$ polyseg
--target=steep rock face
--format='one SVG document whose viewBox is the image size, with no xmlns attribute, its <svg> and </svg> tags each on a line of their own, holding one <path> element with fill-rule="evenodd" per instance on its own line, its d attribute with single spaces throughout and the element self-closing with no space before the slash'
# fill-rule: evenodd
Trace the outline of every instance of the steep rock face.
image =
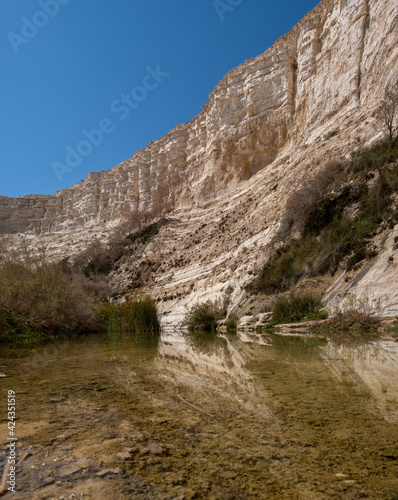
<svg viewBox="0 0 398 500">
<path fill-rule="evenodd" d="M 373 115 L 386 83 L 398 72 L 398 0 L 324 0 L 289 32 L 264 53 L 229 72 L 215 89 L 200 114 L 188 123 L 179 126 L 111 170 L 89 175 L 85 181 L 50 196 L 0 197 L 0 230 L 27 234 L 31 238 L 46 243 L 53 255 L 71 254 L 88 243 L 94 234 L 106 237 L 112 227 L 137 212 L 170 213 L 170 221 L 143 255 L 134 256 L 135 262 L 149 257 L 164 261 L 163 274 L 155 277 L 148 289 L 159 298 L 174 297 L 161 303 L 164 312 L 172 307 L 178 316 L 194 301 L 230 295 L 232 305 L 239 301 L 252 272 L 267 258 L 270 241 L 278 226 L 285 202 L 293 186 L 314 173 L 327 159 L 346 157 L 358 146 L 371 143 L 380 134 Z M 113 281 L 128 288 L 130 266 L 126 263 Z M 193 236 L 204 223 L 207 227 L 205 235 Z M 178 258 L 180 263 L 177 270 L 170 264 Z"/>
<path fill-rule="evenodd" d="M 41 233 L 56 230 L 76 229 L 98 222 L 112 222 L 134 211 L 160 211 L 215 198 L 231 186 L 248 179 L 259 170 L 273 161 L 285 147 L 298 147 L 302 141 L 318 133 L 319 127 L 341 114 L 360 111 L 362 105 L 369 110 L 384 83 L 396 68 L 397 2 L 384 0 L 324 0 L 288 34 L 280 39 L 262 55 L 243 64 L 226 75 L 210 96 L 203 112 L 190 122 L 176 128 L 110 171 L 90 174 L 85 181 L 50 196 L 31 196 L 13 199 L 0 198 L 0 221 L 2 231 L 35 231 Z"/>
<path fill-rule="evenodd" d="M 355 307 L 374 314 L 384 316 L 398 316 L 398 272 L 397 257 L 398 225 L 392 231 L 384 232 L 375 239 L 379 251 L 377 257 L 369 262 L 357 273 L 355 277 L 347 282 L 345 273 L 337 277 L 325 296 L 325 301 L 332 312 L 334 308 L 346 308 Z"/>
</svg>

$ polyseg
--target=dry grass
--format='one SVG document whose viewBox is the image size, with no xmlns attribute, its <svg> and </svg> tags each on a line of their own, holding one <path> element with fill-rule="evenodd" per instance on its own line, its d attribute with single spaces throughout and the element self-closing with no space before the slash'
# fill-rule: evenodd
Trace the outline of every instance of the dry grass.
<svg viewBox="0 0 398 500">
<path fill-rule="evenodd" d="M 332 316 L 324 326 L 329 329 L 345 332 L 369 333 L 372 334 L 377 332 L 381 322 L 380 317 L 383 312 L 383 298 L 380 298 L 376 301 L 371 301 L 368 296 L 360 300 L 354 295 L 350 295 L 342 305 L 334 310 Z"/>
<path fill-rule="evenodd" d="M 81 282 L 65 274 L 60 265 L 47 260 L 43 249 L 35 254 L 22 245 L 17 248 L 10 247 L 8 240 L 3 238 L 0 243 L 0 336 L 3 340 L 16 339 L 20 336 L 26 337 L 42 335 L 51 336 L 67 331 L 86 330 L 92 330 L 98 327 L 97 319 L 98 305 L 93 295 L 89 294 Z"/>
</svg>

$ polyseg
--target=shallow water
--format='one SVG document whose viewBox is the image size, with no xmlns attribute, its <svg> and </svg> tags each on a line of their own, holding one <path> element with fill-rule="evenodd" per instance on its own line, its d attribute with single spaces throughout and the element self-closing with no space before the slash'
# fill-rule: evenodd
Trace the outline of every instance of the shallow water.
<svg viewBox="0 0 398 500">
<path fill-rule="evenodd" d="M 3 411 L 0 438 L 3 444 L 7 438 L 6 390 L 17 390 L 17 457 L 23 460 L 16 473 L 17 494 L 7 493 L 4 498 L 25 499 L 87 498 L 98 499 L 191 499 L 249 499 L 398 498 L 398 344 L 386 341 L 352 346 L 341 346 L 316 338 L 255 335 L 219 336 L 203 339 L 170 329 L 163 332 L 160 341 L 144 342 L 109 341 L 99 337 L 60 341 L 35 349 L 29 353 L 9 352 L 0 356 L 0 368 L 9 378 L 0 378 Z M 6 451 L 4 446 L 0 466 L 4 466 Z"/>
</svg>

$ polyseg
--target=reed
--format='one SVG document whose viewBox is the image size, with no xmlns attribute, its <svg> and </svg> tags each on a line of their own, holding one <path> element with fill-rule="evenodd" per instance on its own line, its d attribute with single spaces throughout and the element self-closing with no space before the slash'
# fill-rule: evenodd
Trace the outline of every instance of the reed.
<svg viewBox="0 0 398 500">
<path fill-rule="evenodd" d="M 155 336 L 160 334 L 160 326 L 156 304 L 154 300 L 148 296 L 140 297 L 136 296 L 120 304 L 107 304 L 101 309 L 101 314 L 107 334 L 121 334 L 131 336 L 135 336 L 139 334 L 143 334 L 147 336 Z"/>
</svg>

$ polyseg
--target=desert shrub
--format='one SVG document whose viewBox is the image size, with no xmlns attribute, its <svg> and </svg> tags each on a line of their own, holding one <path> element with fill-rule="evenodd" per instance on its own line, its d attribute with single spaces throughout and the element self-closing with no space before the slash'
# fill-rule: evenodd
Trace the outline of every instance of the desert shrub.
<svg viewBox="0 0 398 500">
<path fill-rule="evenodd" d="M 6 340 L 16 336 L 27 337 L 41 334 L 45 336 L 52 336 L 66 331 L 87 330 L 97 329 L 97 306 L 93 298 L 86 293 L 65 274 L 59 264 L 48 262 L 44 250 L 35 255 L 25 247 L 11 248 L 3 238 L 1 242 L 0 275 L 0 336 Z"/>
<path fill-rule="evenodd" d="M 352 184 L 345 184 L 335 193 L 331 193 L 326 195 L 313 206 L 309 212 L 306 223 L 304 226 L 302 231 L 303 235 L 310 234 L 319 235 L 321 231 L 334 222 L 342 219 L 346 207 L 358 201 L 363 191 L 362 186 L 358 183 L 354 183 Z"/>
<path fill-rule="evenodd" d="M 392 162 L 398 158 L 398 145 L 391 149 L 389 146 L 388 142 L 383 142 L 368 149 L 357 152 L 348 168 L 351 172 L 359 174 L 380 168 L 388 163 Z"/>
<path fill-rule="evenodd" d="M 286 204 L 285 214 L 282 219 L 280 229 L 275 240 L 282 240 L 286 238 L 293 228 L 300 232 L 305 231 L 308 225 L 314 218 L 314 212 L 319 211 L 320 206 L 323 202 L 326 194 L 331 188 L 335 179 L 342 170 L 344 166 L 339 162 L 328 162 L 315 176 L 307 181 L 301 186 L 293 190 Z"/>
<path fill-rule="evenodd" d="M 160 219 L 159 221 L 149 224 L 135 232 L 132 233 L 127 236 L 128 240 L 133 243 L 137 242 L 139 243 L 146 244 L 153 236 L 157 235 L 162 226 L 166 223 L 166 219 Z"/>
<path fill-rule="evenodd" d="M 185 322 L 189 329 L 189 330 L 194 331 L 200 330 L 210 332 L 216 332 L 217 320 L 224 318 L 226 314 L 226 308 L 218 301 L 213 302 L 209 300 L 203 303 L 193 306 L 186 317 Z"/>
<path fill-rule="evenodd" d="M 148 296 L 142 297 L 134 297 L 121 304 L 108 304 L 102 307 L 101 314 L 107 333 L 119 333 L 133 336 L 139 334 L 145 334 L 151 336 L 160 334 L 160 327 L 157 310 L 156 303 L 153 299 Z"/>
<path fill-rule="evenodd" d="M 365 191 L 360 200 L 360 207 L 362 218 L 365 218 L 374 223 L 379 223 L 387 214 L 391 201 L 391 195 L 398 190 L 398 167 L 388 169 L 381 171 L 374 185 Z"/>
<path fill-rule="evenodd" d="M 380 166 L 376 178 L 373 172 L 374 183 L 368 184 L 369 177 L 355 178 L 352 183 L 346 180 L 338 190 L 325 195 L 321 199 L 320 194 L 326 190 L 326 184 L 321 178 L 319 190 L 305 186 L 298 192 L 294 193 L 287 205 L 287 212 L 282 220 L 281 229 L 276 239 L 281 239 L 281 230 L 286 235 L 294 227 L 300 230 L 301 235 L 277 250 L 267 263 L 259 272 L 257 277 L 248 288 L 256 292 L 274 293 L 287 290 L 304 276 L 315 276 L 327 273 L 334 274 L 340 266 L 344 265 L 346 270 L 350 270 L 363 260 L 375 257 L 375 250 L 369 248 L 369 244 L 380 224 L 387 220 L 391 228 L 398 221 L 398 213 L 393 210 L 393 194 L 398 192 L 398 167 L 387 164 L 395 154 L 398 158 L 398 144 L 392 152 L 386 144 L 380 144 L 354 159 L 351 165 L 351 171 L 356 169 L 358 161 L 367 161 L 367 168 Z M 357 207 L 354 215 L 350 216 L 346 211 L 349 207 Z M 306 192 L 309 198 L 305 202 Z"/>
<path fill-rule="evenodd" d="M 236 315 L 233 314 L 228 317 L 226 324 L 227 333 L 232 333 L 236 332 L 237 328 L 237 319 Z"/>
<path fill-rule="evenodd" d="M 275 300 L 272 309 L 272 321 L 276 324 L 299 322 L 305 320 L 325 319 L 328 315 L 322 310 L 323 306 L 319 296 L 311 294 L 303 294 L 303 295 L 279 296 Z"/>
<path fill-rule="evenodd" d="M 348 217 L 344 216 L 329 224 L 317 235 L 313 233 L 307 234 L 297 239 L 293 240 L 283 248 L 278 251 L 262 269 L 252 285 L 252 290 L 273 293 L 289 289 L 293 285 L 297 283 L 303 276 L 315 276 L 329 272 L 335 273 L 344 257 L 353 253 L 352 262 L 356 263 L 361 256 L 371 256 L 366 247 L 369 235 L 373 227 L 353 221 Z"/>
<path fill-rule="evenodd" d="M 398 142 L 398 79 L 392 80 L 387 84 L 382 101 L 377 111 L 376 116 L 381 125 L 390 149 L 394 148 Z"/>
<path fill-rule="evenodd" d="M 109 273 L 114 268 L 115 264 L 125 253 L 129 252 L 129 247 L 133 244 L 147 244 L 151 238 L 157 234 L 162 226 L 167 223 L 167 219 L 163 218 L 153 223 L 142 226 L 146 217 L 143 220 L 139 219 L 125 223 L 115 229 L 108 241 L 104 242 L 97 240 L 93 241 L 87 248 L 74 258 L 72 263 L 67 259 L 62 262 L 64 271 L 70 273 L 82 273 L 87 277 L 91 278 L 100 275 L 104 275 Z M 136 227 L 135 231 L 131 232 L 132 227 Z"/>
<path fill-rule="evenodd" d="M 353 309 L 349 309 L 345 311 L 339 311 L 327 322 L 327 328 L 341 330 L 345 331 L 372 332 L 376 331 L 379 323 L 379 320 L 375 317 L 365 312 Z"/>
<path fill-rule="evenodd" d="M 67 264 L 67 268 L 70 273 L 77 272 L 77 273 L 82 272 L 87 277 L 109 273 L 111 270 L 115 262 L 121 258 L 124 252 L 126 246 L 126 242 L 124 238 L 112 239 L 107 243 L 102 243 L 96 240 L 91 243 L 87 248 L 74 258 L 73 264 Z"/>
<path fill-rule="evenodd" d="M 256 291 L 261 291 L 265 293 L 273 293 L 287 289 L 303 275 L 303 271 L 299 263 L 298 254 L 303 248 L 296 239 L 274 255 L 268 263 L 263 268 L 253 283 L 253 289 Z"/>
<path fill-rule="evenodd" d="M 111 287 L 109 283 L 103 276 L 99 275 L 95 275 L 88 277 L 81 273 L 73 272 L 69 277 L 72 287 L 83 290 L 83 292 L 97 301 L 105 302 L 110 295 L 111 295 L 112 291 Z"/>
<path fill-rule="evenodd" d="M 359 299 L 356 295 L 349 295 L 341 305 L 334 310 L 332 315 L 325 326 L 330 329 L 344 331 L 342 332 L 373 333 L 377 330 L 379 323 L 384 310 L 385 297 L 380 297 L 376 300 L 371 300 L 367 297 Z"/>
<path fill-rule="evenodd" d="M 353 227 L 353 223 L 351 219 L 347 217 L 342 217 L 329 225 L 323 230 L 317 240 L 309 257 L 312 263 L 311 272 L 312 275 L 323 274 L 329 271 L 334 274 L 341 262 L 341 260 L 350 250 L 353 244 L 352 235 Z"/>
</svg>

